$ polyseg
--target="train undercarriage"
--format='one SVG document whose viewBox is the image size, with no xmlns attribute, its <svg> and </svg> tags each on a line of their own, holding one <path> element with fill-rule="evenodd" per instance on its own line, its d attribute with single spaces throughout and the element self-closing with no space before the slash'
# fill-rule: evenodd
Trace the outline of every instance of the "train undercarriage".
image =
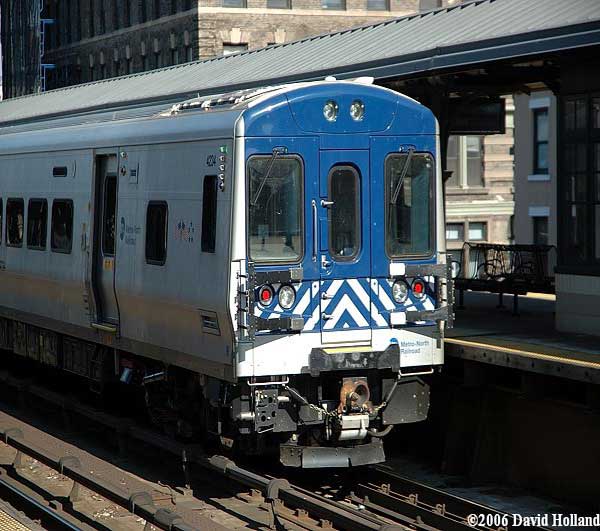
<svg viewBox="0 0 600 531">
<path fill-rule="evenodd" d="M 311 468 L 331 466 L 345 467 L 384 461 L 382 440 L 396 424 L 417 422 L 426 419 L 429 406 L 429 386 L 426 380 L 416 375 L 398 378 L 398 371 L 391 368 L 344 371 L 323 371 L 316 375 L 302 374 L 283 379 L 277 378 L 246 379 L 234 384 L 105 346 L 80 340 L 17 321 L 0 319 L 0 348 L 10 351 L 37 364 L 75 375 L 86 381 L 94 393 L 133 395 L 138 399 L 126 402 L 130 408 L 136 403 L 142 405 L 149 420 L 157 428 L 174 437 L 206 443 L 215 443 L 246 455 L 278 454 L 281 461 L 285 466 Z"/>
</svg>

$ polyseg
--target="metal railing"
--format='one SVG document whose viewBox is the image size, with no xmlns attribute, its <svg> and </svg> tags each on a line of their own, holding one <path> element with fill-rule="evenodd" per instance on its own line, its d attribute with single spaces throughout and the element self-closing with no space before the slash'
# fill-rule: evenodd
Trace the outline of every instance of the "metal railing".
<svg viewBox="0 0 600 531">
<path fill-rule="evenodd" d="M 461 251 L 451 251 L 453 275 L 455 279 L 455 286 L 459 293 L 459 307 L 464 307 L 464 290 L 492 292 L 499 294 L 499 307 L 503 307 L 503 294 L 514 294 L 513 313 L 518 314 L 518 295 L 523 295 L 529 292 L 544 293 L 555 293 L 554 270 L 556 263 L 556 247 L 548 245 L 510 245 L 482 243 L 478 244 L 465 243 Z"/>
</svg>

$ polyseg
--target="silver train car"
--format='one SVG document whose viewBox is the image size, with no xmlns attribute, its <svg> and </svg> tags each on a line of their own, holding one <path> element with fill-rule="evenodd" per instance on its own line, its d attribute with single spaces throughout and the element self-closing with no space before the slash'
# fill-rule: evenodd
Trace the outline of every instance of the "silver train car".
<svg viewBox="0 0 600 531">
<path fill-rule="evenodd" d="M 429 406 L 429 375 L 442 366 L 444 329 L 452 324 L 451 279 L 446 261 L 443 201 L 437 122 L 428 109 L 411 99 L 361 80 L 300 83 L 187 101 L 149 116 L 118 119 L 113 115 L 63 116 L 0 128 L 0 347 L 54 369 L 78 374 L 98 390 L 117 385 L 140 391 L 152 421 L 183 437 L 209 437 L 247 453 L 277 450 L 283 464 L 294 467 L 353 466 L 384 461 L 383 438 L 393 427 L 426 419 Z"/>
</svg>

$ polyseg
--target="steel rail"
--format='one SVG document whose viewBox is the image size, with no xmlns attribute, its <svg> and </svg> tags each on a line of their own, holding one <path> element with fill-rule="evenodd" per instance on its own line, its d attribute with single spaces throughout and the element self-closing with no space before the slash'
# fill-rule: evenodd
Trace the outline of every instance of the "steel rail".
<svg viewBox="0 0 600 531">
<path fill-rule="evenodd" d="M 85 487 L 117 504 L 162 530 L 169 531 L 193 531 L 194 528 L 185 523 L 180 515 L 174 511 L 156 506 L 149 492 L 143 491 L 130 494 L 122 488 L 104 479 L 97 477 L 82 469 L 80 462 L 75 456 L 56 456 L 34 443 L 26 441 L 20 429 L 13 428 L 0 428 L 0 435 L 5 443 L 18 451 L 12 465 L 16 472 L 23 467 L 22 460 L 23 454 L 35 459 L 44 465 L 73 480 L 73 486 L 68 498 L 72 502 L 78 501 L 80 485 Z"/>
<path fill-rule="evenodd" d="M 20 508 L 27 516 L 31 518 L 31 509 L 35 514 L 35 519 L 40 519 L 46 529 L 50 524 L 53 531 L 66 530 L 80 531 L 81 527 L 77 526 L 62 516 L 57 510 L 45 505 L 16 486 L 5 479 L 0 477 L 0 490 L 15 498 L 20 505 L 23 504 L 30 509 L 26 509 Z"/>
<path fill-rule="evenodd" d="M 322 518 L 343 529 L 355 531 L 400 531 L 406 529 L 402 526 L 388 523 L 379 518 L 374 518 L 364 514 L 360 511 L 291 485 L 287 480 L 278 478 L 270 479 L 240 468 L 231 460 L 222 456 L 214 456 L 205 460 L 203 466 L 219 472 L 225 476 L 249 487 L 260 490 L 264 495 L 266 500 L 272 502 L 279 500 L 293 507 L 305 509 L 311 514 Z"/>
</svg>

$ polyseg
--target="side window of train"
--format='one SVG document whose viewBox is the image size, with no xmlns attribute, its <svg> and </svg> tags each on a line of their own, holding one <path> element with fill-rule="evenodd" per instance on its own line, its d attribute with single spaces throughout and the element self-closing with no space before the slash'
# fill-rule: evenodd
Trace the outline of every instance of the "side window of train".
<svg viewBox="0 0 600 531">
<path fill-rule="evenodd" d="M 386 251 L 390 258 L 409 256 L 422 256 L 432 254 L 433 204 L 432 197 L 434 181 L 433 177 L 434 165 L 432 157 L 425 153 L 413 153 L 413 155 L 403 154 L 392 154 L 387 157 L 385 163 Z"/>
<path fill-rule="evenodd" d="M 48 207 L 46 199 L 30 199 L 28 204 L 27 221 L 27 247 L 36 250 L 46 250 L 47 232 Z"/>
<path fill-rule="evenodd" d="M 73 222 L 74 214 L 73 200 L 57 199 L 53 201 L 52 208 L 51 231 L 51 250 L 54 252 L 70 254 L 72 250 Z"/>
<path fill-rule="evenodd" d="M 17 247 L 21 247 L 23 243 L 24 227 L 24 203 L 23 199 L 8 199 L 6 207 L 6 242 L 8 246 Z"/>
<path fill-rule="evenodd" d="M 168 213 L 167 203 L 162 202 L 150 201 L 147 208 L 146 227 L 146 263 L 154 265 L 165 265 L 167 255 Z"/>
<path fill-rule="evenodd" d="M 204 177 L 203 190 L 202 223 L 201 248 L 202 252 L 215 253 L 216 243 L 217 205 L 217 176 L 210 175 Z"/>
</svg>

